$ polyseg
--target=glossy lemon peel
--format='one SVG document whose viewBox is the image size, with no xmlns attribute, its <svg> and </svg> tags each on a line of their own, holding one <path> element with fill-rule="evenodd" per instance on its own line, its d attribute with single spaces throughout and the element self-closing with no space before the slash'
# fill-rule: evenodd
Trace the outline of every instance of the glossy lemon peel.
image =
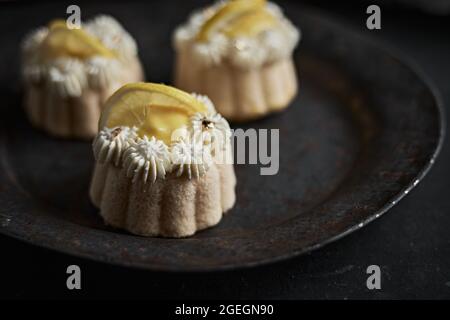
<svg viewBox="0 0 450 320">
<path fill-rule="evenodd" d="M 215 14 L 213 14 L 210 18 L 206 20 L 202 27 L 199 31 L 197 37 L 197 41 L 204 42 L 209 40 L 212 35 L 227 29 L 233 29 L 233 34 L 247 34 L 251 33 L 252 26 L 246 23 L 242 24 L 239 22 L 241 17 L 253 12 L 266 11 L 265 9 L 267 2 L 266 0 L 234 0 L 226 2 Z M 266 24 L 268 26 L 272 25 L 271 19 L 266 21 L 267 17 L 266 15 L 258 15 L 257 19 L 262 19 L 258 21 L 253 20 L 253 23 L 257 22 L 259 26 Z M 234 27 L 235 22 L 238 22 L 239 27 Z"/>
<path fill-rule="evenodd" d="M 149 138 L 154 137 L 170 145 L 174 131 L 189 125 L 190 119 L 195 113 L 207 113 L 207 107 L 191 95 L 178 89 L 163 84 L 145 83 L 132 83 L 124 86 L 117 91 L 110 97 L 106 103 L 99 122 L 99 131 L 105 127 L 110 128 L 124 126 L 131 127 L 136 127 L 138 136 L 142 138 L 146 136 Z"/>
<path fill-rule="evenodd" d="M 41 59 L 47 61 L 61 57 L 74 57 L 83 60 L 87 59 L 93 56 L 101 56 L 107 58 L 114 58 L 116 57 L 114 53 L 103 45 L 99 40 L 92 36 L 82 29 L 69 29 L 65 21 L 63 20 L 54 20 L 49 23 L 49 32 L 47 36 L 44 40 L 41 46 Z"/>
</svg>

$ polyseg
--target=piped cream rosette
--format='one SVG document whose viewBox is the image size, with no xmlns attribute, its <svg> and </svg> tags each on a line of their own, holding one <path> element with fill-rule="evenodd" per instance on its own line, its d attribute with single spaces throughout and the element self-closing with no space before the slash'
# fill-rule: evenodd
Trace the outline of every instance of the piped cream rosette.
<svg viewBox="0 0 450 320">
<path fill-rule="evenodd" d="M 98 206 L 106 223 L 141 235 L 179 237 L 191 235 L 198 230 L 217 224 L 223 213 L 233 206 L 235 199 L 234 189 L 236 183 L 231 157 L 230 128 L 226 120 L 216 112 L 214 106 L 208 98 L 200 95 L 190 94 L 165 85 L 145 83 L 127 84 L 117 91 L 107 102 L 99 123 L 100 130 L 95 139 L 93 145 L 96 166 L 90 192 L 93 203 Z M 130 203 L 136 201 L 142 202 L 140 208 L 142 223 L 135 222 L 126 222 L 137 214 L 130 209 Z M 110 202 L 121 202 L 112 208 Z M 159 208 L 155 214 L 155 207 Z"/>
<path fill-rule="evenodd" d="M 233 1 L 221 1 L 211 7 L 194 12 L 185 24 L 180 26 L 175 31 L 174 36 L 175 48 L 182 49 L 187 46 L 191 46 L 194 59 L 206 65 L 217 65 L 226 60 L 239 67 L 248 69 L 288 57 L 290 57 L 300 38 L 300 32 L 285 16 L 278 5 L 264 0 L 235 0 Z"/>
<path fill-rule="evenodd" d="M 134 40 L 113 17 L 101 15 L 86 23 L 79 29 L 69 29 L 64 20 L 55 20 L 46 27 L 42 27 L 32 32 L 25 37 L 22 46 L 22 75 L 24 80 L 27 97 L 26 106 L 30 119 L 36 126 L 45 128 L 52 133 L 60 136 L 91 137 L 95 134 L 101 107 L 108 96 L 126 82 L 143 80 L 143 72 L 137 54 L 137 47 Z"/>
</svg>

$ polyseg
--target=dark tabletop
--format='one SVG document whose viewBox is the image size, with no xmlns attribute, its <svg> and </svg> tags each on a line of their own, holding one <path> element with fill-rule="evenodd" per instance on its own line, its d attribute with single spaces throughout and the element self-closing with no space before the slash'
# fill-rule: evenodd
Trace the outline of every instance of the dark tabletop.
<svg viewBox="0 0 450 320">
<path fill-rule="evenodd" d="M 190 299 L 199 298 L 262 299 L 379 299 L 450 298 L 450 204 L 448 200 L 450 187 L 450 146 L 447 138 L 437 161 L 427 177 L 390 212 L 359 231 L 310 254 L 271 265 L 250 269 L 216 273 L 198 274 L 158 273 L 122 268 L 77 258 L 32 246 L 4 236 L 0 236 L 0 297 L 17 298 L 35 297 L 40 298 L 90 297 L 157 298 Z M 440 90 L 449 120 L 450 92 L 450 43 L 448 38 L 450 23 L 450 16 L 437 16 L 398 6 L 382 6 L 382 30 L 370 31 L 365 28 L 365 7 L 356 1 L 351 5 L 330 5 L 321 0 L 317 5 L 332 19 L 338 20 L 348 27 L 375 38 L 394 48 L 415 61 Z M 66 289 L 66 267 L 72 264 L 80 265 L 82 272 L 82 291 L 70 291 Z M 373 264 L 381 266 L 382 275 L 381 290 L 368 290 L 366 286 L 366 268 Z"/>
</svg>

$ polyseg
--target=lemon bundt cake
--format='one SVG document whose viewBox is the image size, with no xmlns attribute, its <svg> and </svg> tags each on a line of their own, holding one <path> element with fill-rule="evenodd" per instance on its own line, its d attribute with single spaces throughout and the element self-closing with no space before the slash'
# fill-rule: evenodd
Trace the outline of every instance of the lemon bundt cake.
<svg viewBox="0 0 450 320">
<path fill-rule="evenodd" d="M 95 18 L 78 29 L 70 29 L 64 20 L 55 20 L 46 27 L 42 27 L 31 33 L 25 38 L 22 48 L 22 74 L 24 79 L 26 100 L 25 105 L 26 111 L 32 124 L 47 131 L 55 136 L 66 137 L 91 138 L 97 133 L 97 127 L 102 105 L 111 94 L 125 83 L 141 81 L 143 77 L 143 71 L 137 55 L 137 49 L 135 41 L 122 27 L 118 22 L 111 17 L 102 15 Z"/>
<path fill-rule="evenodd" d="M 203 96 L 187 93 L 165 85 L 146 83 L 135 83 L 125 85 L 111 96 L 106 103 L 99 122 L 99 132 L 92 143 L 96 162 L 90 189 L 91 200 L 99 209 L 106 224 L 143 236 L 186 237 L 200 230 L 216 225 L 221 220 L 223 213 L 229 210 L 234 205 L 236 180 L 231 159 L 231 132 L 227 121 L 216 112 L 210 100 Z"/>
<path fill-rule="evenodd" d="M 207 95 L 214 103 L 218 111 L 229 120 L 245 121 L 258 118 L 271 112 L 282 110 L 291 102 L 297 91 L 297 81 L 295 69 L 292 59 L 292 53 L 299 40 L 299 31 L 286 19 L 278 6 L 264 0 L 230 0 L 219 2 L 212 6 L 192 14 L 187 23 L 177 28 L 174 34 L 174 44 L 176 52 L 175 82 L 178 87 L 189 92 L 197 92 Z"/>
</svg>

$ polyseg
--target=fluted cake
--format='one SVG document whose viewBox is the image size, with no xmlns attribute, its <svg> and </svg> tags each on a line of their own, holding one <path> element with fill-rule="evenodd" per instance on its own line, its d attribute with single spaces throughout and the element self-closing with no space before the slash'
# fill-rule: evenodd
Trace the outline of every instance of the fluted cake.
<svg viewBox="0 0 450 320">
<path fill-rule="evenodd" d="M 126 85 L 117 91 L 107 102 L 99 123 L 99 132 L 92 143 L 96 162 L 90 189 L 92 203 L 100 209 L 100 214 L 108 225 L 127 230 L 132 233 L 145 236 L 182 237 L 190 236 L 198 231 L 218 224 L 225 212 L 232 208 L 235 202 L 235 188 L 236 180 L 231 159 L 230 129 L 226 120 L 216 112 L 212 102 L 205 96 L 190 94 L 165 85 L 145 83 L 136 83 Z"/>
<path fill-rule="evenodd" d="M 37 29 L 25 37 L 22 48 L 22 74 L 24 81 L 26 112 L 32 124 L 37 127 L 45 130 L 55 136 L 63 137 L 92 138 L 97 132 L 98 122 L 103 104 L 112 93 L 126 83 L 139 81 L 143 80 L 143 71 L 137 53 L 137 47 L 134 40 L 115 19 L 109 16 L 101 15 L 84 24 L 78 29 L 70 29 L 64 20 L 54 20 L 48 26 Z"/>
<path fill-rule="evenodd" d="M 282 110 L 287 107 L 297 93 L 297 78 L 292 53 L 300 38 L 299 30 L 284 16 L 281 10 L 276 4 L 262 0 L 231 0 L 223 1 L 193 13 L 185 24 L 178 27 L 174 33 L 173 39 L 176 52 L 175 71 L 175 85 L 183 90 L 205 94 L 213 101 L 218 111 L 229 120 L 246 121 L 261 117 L 269 113 Z"/>
</svg>

